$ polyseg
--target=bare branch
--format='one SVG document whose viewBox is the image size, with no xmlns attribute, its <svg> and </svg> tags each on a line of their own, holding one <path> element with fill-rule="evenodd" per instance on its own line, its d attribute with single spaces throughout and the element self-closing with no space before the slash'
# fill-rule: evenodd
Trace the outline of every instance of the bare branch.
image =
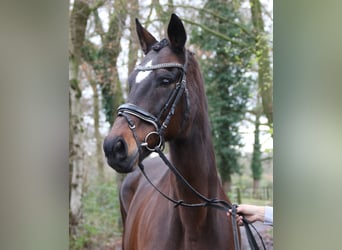
<svg viewBox="0 0 342 250">
<path fill-rule="evenodd" d="M 187 9 L 193 9 L 210 15 L 220 20 L 230 24 L 239 28 L 247 35 L 253 38 L 254 38 L 254 33 L 242 25 L 238 23 L 234 22 L 233 22 L 229 19 L 222 16 L 210 10 L 193 6 L 189 5 L 174 5 L 171 7 L 175 7 Z"/>
<path fill-rule="evenodd" d="M 100 36 L 102 44 L 104 43 L 105 32 L 104 31 L 102 24 L 102 22 L 99 16 L 98 10 L 97 9 L 93 11 L 95 24 L 95 32 Z"/>
<path fill-rule="evenodd" d="M 187 23 L 197 26 L 210 33 L 224 40 L 231 42 L 233 44 L 241 46 L 248 46 L 247 44 L 240 42 L 237 41 L 219 32 L 213 30 L 206 26 L 195 22 L 190 20 L 186 19 L 183 18 L 182 20 Z"/>
<path fill-rule="evenodd" d="M 98 0 L 94 5 L 90 7 L 91 11 L 93 11 L 97 10 L 97 9 L 105 4 L 106 0 Z"/>
</svg>

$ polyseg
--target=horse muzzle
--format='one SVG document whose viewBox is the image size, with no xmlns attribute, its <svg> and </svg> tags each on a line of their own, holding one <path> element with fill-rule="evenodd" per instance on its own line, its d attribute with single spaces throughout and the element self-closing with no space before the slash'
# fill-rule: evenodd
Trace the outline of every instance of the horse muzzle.
<svg viewBox="0 0 342 250">
<path fill-rule="evenodd" d="M 134 170 L 135 166 L 152 152 L 156 146 L 161 147 L 163 146 L 163 138 L 158 133 L 154 131 L 153 126 L 147 122 L 141 120 L 133 115 L 130 119 L 128 116 L 130 114 L 125 114 L 118 116 L 114 123 L 111 131 L 104 141 L 103 148 L 109 167 L 110 166 L 119 173 L 128 173 Z"/>
<path fill-rule="evenodd" d="M 103 148 L 107 161 L 108 165 L 112 167 L 115 170 L 120 173 L 127 173 L 133 171 L 135 165 L 136 166 L 137 165 L 139 158 L 139 154 L 138 149 L 135 150 L 131 153 L 129 153 L 128 146 L 127 142 L 121 137 L 116 137 L 114 138 L 110 137 L 106 137 L 103 144 Z"/>
</svg>

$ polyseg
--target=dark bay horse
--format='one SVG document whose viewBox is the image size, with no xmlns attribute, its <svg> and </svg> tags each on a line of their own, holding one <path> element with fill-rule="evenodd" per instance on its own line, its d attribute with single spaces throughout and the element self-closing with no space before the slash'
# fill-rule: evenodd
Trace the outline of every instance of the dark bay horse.
<svg viewBox="0 0 342 250">
<path fill-rule="evenodd" d="M 191 52 L 185 49 L 186 33 L 182 21 L 173 13 L 168 26 L 168 38 L 159 42 L 136 20 L 137 32 L 141 46 L 145 56 L 129 77 L 130 92 L 127 98 L 127 103 L 119 107 L 117 117 L 109 134 L 105 139 L 103 147 L 109 165 L 121 173 L 128 173 L 121 187 L 120 195 L 121 211 L 124 225 L 123 244 L 123 249 L 130 250 L 138 249 L 143 250 L 172 250 L 209 249 L 213 250 L 228 249 L 234 249 L 234 239 L 231 218 L 223 211 L 209 206 L 199 207 L 176 206 L 157 191 L 146 179 L 137 166 L 143 161 L 144 169 L 151 182 L 165 195 L 189 204 L 194 204 L 203 202 L 169 170 L 161 159 L 145 159 L 151 152 L 163 147 L 165 141 L 169 142 L 169 158 L 171 163 L 191 186 L 204 196 L 223 200 L 230 203 L 222 188 L 217 172 L 208 116 L 208 111 L 203 80 L 198 63 Z"/>
</svg>

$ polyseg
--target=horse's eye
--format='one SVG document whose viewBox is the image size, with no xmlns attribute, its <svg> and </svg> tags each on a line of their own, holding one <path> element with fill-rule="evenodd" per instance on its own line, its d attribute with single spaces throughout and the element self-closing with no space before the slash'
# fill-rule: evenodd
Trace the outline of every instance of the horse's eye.
<svg viewBox="0 0 342 250">
<path fill-rule="evenodd" d="M 171 83 L 171 80 L 167 78 L 163 78 L 161 81 L 161 85 L 167 85 Z"/>
</svg>

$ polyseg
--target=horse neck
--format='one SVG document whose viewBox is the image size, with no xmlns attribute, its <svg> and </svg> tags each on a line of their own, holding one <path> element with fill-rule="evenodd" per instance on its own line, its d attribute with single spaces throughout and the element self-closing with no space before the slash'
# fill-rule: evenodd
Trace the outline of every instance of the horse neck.
<svg viewBox="0 0 342 250">
<path fill-rule="evenodd" d="M 216 170 L 214 152 L 209 128 L 202 130 L 198 127 L 192 129 L 191 137 L 181 140 L 175 140 L 170 143 L 170 153 L 171 161 L 181 174 L 189 183 L 196 190 L 207 198 L 219 198 L 219 181 Z M 204 231 L 217 223 L 212 215 L 217 211 L 211 210 L 209 212 L 208 208 L 188 208 L 180 207 L 174 212 L 179 219 L 184 230 L 185 235 L 184 236 L 189 242 L 193 239 L 197 239 L 202 235 Z M 203 201 L 193 194 L 186 185 L 178 180 L 175 175 L 171 174 L 169 176 L 171 184 L 172 196 L 178 200 L 182 200 L 187 203 L 202 203 Z"/>
<path fill-rule="evenodd" d="M 181 139 L 170 142 L 170 155 L 173 163 L 185 179 L 200 193 L 207 197 L 216 197 L 218 192 L 219 180 L 217 174 L 213 145 L 210 134 L 209 122 L 205 122 L 203 126 L 197 126 L 203 123 L 197 123 L 191 130 L 191 134 L 185 139 Z M 174 177 L 176 192 L 177 198 L 195 203 L 201 202 L 184 184 L 178 181 Z"/>
<path fill-rule="evenodd" d="M 197 190 L 207 197 L 216 197 L 219 186 L 219 180 L 217 174 L 214 149 L 211 137 L 210 123 L 208 117 L 208 108 L 205 94 L 204 81 L 197 61 L 191 52 L 188 52 L 188 87 L 189 93 L 190 116 L 188 122 L 188 130 L 185 137 L 170 142 L 170 151 L 171 159 L 186 180 Z M 178 197 L 182 200 L 185 195 L 186 197 L 193 201 L 198 202 L 198 199 L 191 193 L 188 190 L 185 186 L 176 180 L 178 190 L 177 195 L 182 195 L 183 197 Z"/>
<path fill-rule="evenodd" d="M 222 198 L 223 191 L 217 174 L 213 143 L 212 143 L 210 126 L 208 116 L 207 105 L 204 88 L 203 78 L 200 73 L 198 64 L 190 54 L 189 59 L 188 78 L 187 80 L 188 84 L 189 102 L 190 114 L 181 138 L 175 139 L 170 141 L 170 156 L 173 164 L 192 187 L 204 196 L 208 198 Z M 179 210 L 174 210 L 178 215 L 187 235 L 188 239 L 197 238 L 205 228 L 215 227 L 218 222 L 214 220 L 216 211 L 208 212 L 208 208 L 187 208 L 179 207 Z M 172 174 L 169 175 L 171 184 L 172 196 L 178 200 L 182 200 L 187 203 L 203 203 L 200 199 Z"/>
</svg>

